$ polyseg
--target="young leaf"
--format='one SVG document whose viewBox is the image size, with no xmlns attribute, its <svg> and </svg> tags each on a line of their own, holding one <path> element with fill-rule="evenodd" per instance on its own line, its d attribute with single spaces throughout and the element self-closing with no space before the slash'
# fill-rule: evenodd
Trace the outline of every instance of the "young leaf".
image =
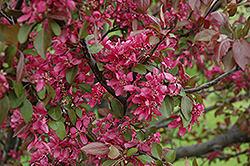
<svg viewBox="0 0 250 166">
<path fill-rule="evenodd" d="M 82 114 L 83 112 L 81 108 L 77 107 L 75 108 L 76 114 L 79 118 L 82 118 Z"/>
<path fill-rule="evenodd" d="M 149 8 L 151 1 L 152 0 L 138 0 L 136 1 L 137 7 L 142 13 L 146 13 L 148 8 Z"/>
<path fill-rule="evenodd" d="M 22 52 L 20 52 L 20 59 L 19 57 L 16 73 L 16 77 L 17 83 L 16 82 L 17 86 L 22 80 L 25 76 L 26 74 L 26 73 L 25 58 Z"/>
<path fill-rule="evenodd" d="M 217 11 L 212 13 L 211 12 L 211 16 L 221 24 L 225 26 L 226 27 L 228 27 L 228 17 L 221 11 Z"/>
<path fill-rule="evenodd" d="M 18 45 L 18 39 L 17 37 L 20 26 L 19 24 L 17 24 L 10 26 L 6 26 L 3 31 L 4 39 L 5 41 L 11 45 L 19 46 Z"/>
<path fill-rule="evenodd" d="M 15 131 L 14 135 L 12 136 L 15 137 L 28 131 L 33 124 L 31 123 L 27 123 L 23 122 L 21 123 L 16 127 L 14 131 Z"/>
<path fill-rule="evenodd" d="M 53 100 L 55 97 L 56 93 L 53 87 L 47 82 L 46 84 L 46 88 L 49 94 L 51 94 Z"/>
<path fill-rule="evenodd" d="M 62 117 L 62 115 L 61 110 L 59 106 L 54 106 L 56 107 L 51 107 L 48 111 L 48 115 L 53 119 L 57 121 L 58 120 Z"/>
<path fill-rule="evenodd" d="M 173 162 L 175 160 L 176 156 L 176 151 L 175 150 L 171 150 L 166 154 L 165 159 L 165 160 L 169 162 Z"/>
<path fill-rule="evenodd" d="M 42 31 L 39 31 L 34 41 L 34 47 L 43 59 L 46 60 L 46 53 L 47 49 L 50 44 L 52 39 L 50 33 L 48 32 L 44 29 L 40 30 Z"/>
<path fill-rule="evenodd" d="M 227 39 L 224 40 L 218 43 L 214 49 L 214 55 L 216 60 L 218 64 L 221 62 L 221 58 L 225 55 L 230 47 L 230 41 Z"/>
<path fill-rule="evenodd" d="M 75 111 L 71 108 L 70 108 L 68 109 L 67 109 L 69 117 L 71 122 L 75 125 L 76 121 L 76 115 Z"/>
<path fill-rule="evenodd" d="M 37 92 L 38 96 L 40 99 L 44 99 L 46 95 L 46 88 L 43 88 L 43 89 Z"/>
<path fill-rule="evenodd" d="M 152 143 L 152 145 L 151 152 L 153 156 L 159 159 L 161 159 L 162 153 L 162 149 L 161 145 L 154 143 Z"/>
<path fill-rule="evenodd" d="M 140 131 L 136 132 L 136 135 L 139 140 L 142 141 L 145 139 L 145 135 L 141 132 Z"/>
<path fill-rule="evenodd" d="M 50 19 L 49 22 L 49 24 L 53 32 L 56 36 L 59 36 L 61 33 L 61 28 L 57 23 L 56 21 Z"/>
<path fill-rule="evenodd" d="M 174 99 L 169 96 L 167 96 L 163 99 L 165 100 L 162 102 L 162 108 L 161 106 L 160 111 L 163 115 L 164 116 L 167 118 L 169 118 L 171 116 L 174 109 L 175 103 Z"/>
<path fill-rule="evenodd" d="M 23 24 L 19 30 L 18 34 L 17 38 L 18 36 L 18 41 L 22 44 L 26 42 L 28 38 L 29 34 L 33 27 L 34 27 L 35 23 L 31 24 Z"/>
<path fill-rule="evenodd" d="M 240 40 L 236 40 L 234 43 L 232 48 L 233 52 L 233 56 L 236 62 L 242 69 L 243 70 L 245 70 L 246 66 L 249 64 L 250 60 L 250 43 L 248 41 L 241 39 Z"/>
<path fill-rule="evenodd" d="M 136 158 L 138 159 L 144 164 L 150 164 L 152 163 L 150 162 L 155 160 L 151 157 L 147 155 L 140 155 Z"/>
<path fill-rule="evenodd" d="M 111 105 L 112 109 L 117 117 L 122 117 L 124 112 L 124 110 L 121 104 L 118 100 L 114 99 Z"/>
<path fill-rule="evenodd" d="M 82 149 L 85 153 L 89 154 L 94 155 L 104 155 L 108 154 L 110 150 L 108 145 L 101 142 L 92 142 L 81 148 L 81 151 Z"/>
<path fill-rule="evenodd" d="M 128 158 L 130 156 L 131 156 L 137 152 L 139 150 L 136 148 L 130 148 L 127 153 Z"/>
<path fill-rule="evenodd" d="M 26 123 L 28 123 L 31 119 L 33 115 L 33 107 L 29 100 L 25 99 L 21 108 L 20 107 L 20 111 Z"/>
<path fill-rule="evenodd" d="M 0 116 L 1 114 L 0 119 L 0 124 L 1 126 L 3 122 L 8 113 L 10 106 L 10 102 L 8 97 L 6 96 L 5 96 L 1 99 L 0 100 Z"/>
<path fill-rule="evenodd" d="M 75 66 L 74 66 L 70 68 L 69 67 L 66 71 L 66 80 L 69 81 L 67 82 L 71 84 L 74 80 L 78 72 L 79 68 L 77 65 Z"/>
<path fill-rule="evenodd" d="M 145 66 L 141 64 L 137 64 L 136 66 L 131 69 L 131 71 L 138 73 L 143 75 L 146 74 L 147 70 L 146 72 L 146 67 Z"/>
<path fill-rule="evenodd" d="M 112 159 L 113 159 L 117 158 L 120 154 L 119 150 L 114 146 L 112 144 L 109 148 L 110 150 L 108 154 L 108 157 Z"/>
<path fill-rule="evenodd" d="M 186 96 L 184 96 L 183 98 L 182 96 L 181 103 L 181 111 L 183 114 L 185 119 L 188 120 L 191 118 L 191 112 L 193 108 L 193 104 L 190 98 Z"/>
<path fill-rule="evenodd" d="M 224 66 L 224 71 L 227 72 L 234 68 L 236 64 L 236 63 L 233 57 L 233 51 L 231 50 L 227 52 L 225 56 L 223 56 L 222 61 L 222 62 Z"/>
<path fill-rule="evenodd" d="M 184 86 L 186 87 L 184 88 L 194 88 L 196 84 L 199 79 L 199 76 L 197 75 L 198 76 L 194 76 L 187 80 L 187 81 Z"/>
<path fill-rule="evenodd" d="M 90 85 L 86 83 L 81 83 L 77 85 L 79 86 L 78 87 L 82 90 L 91 94 L 92 93 L 92 89 Z"/>
<path fill-rule="evenodd" d="M 216 34 L 217 32 L 214 30 L 210 29 L 206 29 L 196 34 L 193 40 L 193 43 L 196 43 L 198 41 L 204 42 L 202 41 L 209 42 L 211 40 L 212 36 Z"/>
</svg>

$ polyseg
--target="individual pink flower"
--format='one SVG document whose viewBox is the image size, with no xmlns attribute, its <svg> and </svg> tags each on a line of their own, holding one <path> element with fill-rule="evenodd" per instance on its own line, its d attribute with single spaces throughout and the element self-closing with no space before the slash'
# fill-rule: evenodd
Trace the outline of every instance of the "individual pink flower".
<svg viewBox="0 0 250 166">
<path fill-rule="evenodd" d="M 174 120 L 168 124 L 168 128 L 173 129 L 177 127 L 179 127 L 179 134 L 180 136 L 184 136 L 185 135 L 187 131 L 186 126 L 184 129 L 182 120 L 181 116 L 173 115 L 169 118 L 172 118 L 176 120 Z M 189 129 L 188 129 L 190 133 L 191 129 L 191 124 L 188 125 Z"/>
<path fill-rule="evenodd" d="M 4 74 L 1 70 L 0 72 L 0 100 L 2 98 L 4 93 L 9 89 L 9 85 L 5 76 L 4 75 Z"/>
</svg>

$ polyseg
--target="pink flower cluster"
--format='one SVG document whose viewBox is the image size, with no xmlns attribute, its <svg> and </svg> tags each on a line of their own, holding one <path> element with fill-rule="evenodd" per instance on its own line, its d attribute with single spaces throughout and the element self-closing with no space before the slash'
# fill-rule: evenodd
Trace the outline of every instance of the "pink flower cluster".
<svg viewBox="0 0 250 166">
<path fill-rule="evenodd" d="M 4 93 L 9 89 L 9 85 L 5 76 L 4 75 L 4 74 L 1 70 L 0 72 L 0 100 L 2 98 Z"/>
</svg>

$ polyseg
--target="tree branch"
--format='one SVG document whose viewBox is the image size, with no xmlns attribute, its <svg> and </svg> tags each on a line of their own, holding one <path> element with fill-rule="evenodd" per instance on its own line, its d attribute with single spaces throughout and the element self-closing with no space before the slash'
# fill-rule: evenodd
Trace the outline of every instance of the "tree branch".
<svg viewBox="0 0 250 166">
<path fill-rule="evenodd" d="M 124 108 L 124 112 L 126 112 L 128 105 L 125 97 L 124 97 L 120 95 L 119 96 L 115 95 L 115 90 L 111 87 L 107 85 L 106 80 L 103 79 L 103 77 L 102 73 L 98 68 L 95 60 L 89 50 L 89 47 L 87 42 L 85 38 L 80 41 L 83 47 L 83 49 L 84 55 L 85 55 L 89 65 L 90 65 L 91 68 L 97 79 L 101 84 L 108 92 L 122 103 Z"/>
<path fill-rule="evenodd" d="M 177 148 L 173 149 L 176 151 L 176 160 L 177 160 L 184 157 L 198 156 L 198 157 L 208 153 L 212 152 L 216 150 L 222 150 L 226 147 L 232 144 L 237 143 L 243 143 L 250 142 L 250 137 L 248 137 L 247 129 L 245 132 L 242 133 L 234 124 L 234 126 L 224 133 L 214 138 L 213 139 L 203 143 L 199 143 L 195 145 L 188 146 L 184 146 Z"/>
<path fill-rule="evenodd" d="M 238 71 L 239 70 L 241 69 L 237 66 L 238 67 L 236 67 L 230 71 L 225 73 L 222 75 L 211 81 L 206 84 L 196 88 L 189 89 L 185 89 L 185 92 L 188 93 L 193 93 L 201 90 L 206 89 L 214 85 L 225 78 L 234 73 Z"/>
</svg>

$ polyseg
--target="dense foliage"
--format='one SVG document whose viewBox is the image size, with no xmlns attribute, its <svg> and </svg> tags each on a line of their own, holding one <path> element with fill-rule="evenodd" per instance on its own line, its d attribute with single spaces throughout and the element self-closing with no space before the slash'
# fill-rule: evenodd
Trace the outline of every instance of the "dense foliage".
<svg viewBox="0 0 250 166">
<path fill-rule="evenodd" d="M 200 142 L 205 141 L 211 135 L 218 135 L 230 130 L 231 124 L 230 117 L 235 116 L 239 120 L 232 126 L 241 132 L 231 143 L 228 137 L 222 145 L 213 144 L 212 150 L 208 149 L 204 152 L 193 154 L 188 153 L 183 156 L 207 157 L 210 161 L 217 157 L 226 159 L 249 153 L 249 147 L 241 151 L 239 143 L 250 142 L 250 118 L 248 104 L 237 110 L 232 103 L 242 100 L 249 101 L 250 75 L 249 63 L 250 59 L 250 37 L 249 33 L 250 23 L 250 17 L 246 18 L 242 16 L 233 23 L 229 23 L 229 18 L 234 16 L 240 7 L 248 7 L 250 2 L 225 1 L 199 0 L 152 1 L 148 0 L 35 0 L 29 1 L 17 0 L 3 0 L 1 4 L 0 45 L 0 126 L 1 130 L 0 163 L 19 163 L 21 156 L 29 155 L 32 165 L 171 165 L 176 159 L 183 158 L 178 150 L 169 145 L 161 146 L 173 138 L 173 129 L 178 128 L 178 135 L 182 137 L 189 132 Z M 199 123 L 199 117 L 212 110 L 216 110 L 215 114 L 225 116 L 225 123 L 219 123 L 216 131 L 210 131 L 204 125 L 200 136 L 191 130 Z M 216 94 L 220 97 L 214 106 L 205 109 L 203 101 L 211 94 Z M 228 145 L 236 154 L 229 156 L 222 155 L 223 149 Z M 197 75 L 190 76 L 184 71 L 191 68 L 197 71 Z M 216 11 L 218 4 L 222 4 L 222 11 Z M 192 165 L 197 165 L 195 158 Z M 205 85 L 198 86 L 201 82 Z"/>
</svg>

